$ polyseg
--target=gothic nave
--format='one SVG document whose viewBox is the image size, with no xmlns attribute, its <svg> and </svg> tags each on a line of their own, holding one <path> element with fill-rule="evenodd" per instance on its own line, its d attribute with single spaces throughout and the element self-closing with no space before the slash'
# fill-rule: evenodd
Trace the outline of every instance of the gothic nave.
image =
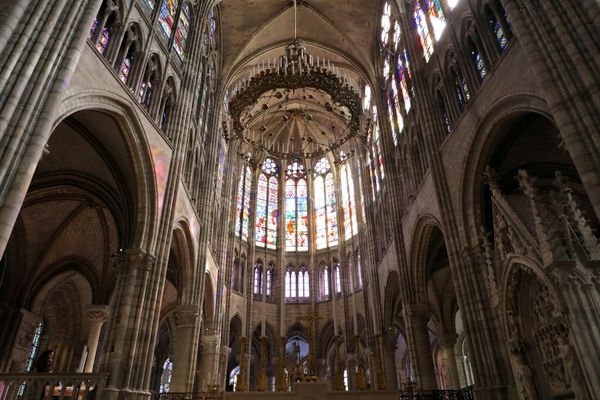
<svg viewBox="0 0 600 400">
<path fill-rule="evenodd" d="M 0 3 L 0 400 L 33 399 L 181 400 L 326 399 L 434 399 L 533 400 L 600 399 L 600 5 L 594 0 L 21 0 Z"/>
</svg>

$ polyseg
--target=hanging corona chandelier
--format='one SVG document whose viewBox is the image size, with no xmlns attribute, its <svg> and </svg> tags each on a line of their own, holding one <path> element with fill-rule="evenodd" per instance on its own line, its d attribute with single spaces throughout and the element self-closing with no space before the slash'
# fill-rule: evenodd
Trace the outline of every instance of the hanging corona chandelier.
<svg viewBox="0 0 600 400">
<path fill-rule="evenodd" d="M 335 159 L 342 161 L 348 157 L 352 151 L 344 151 L 343 146 L 364 131 L 364 117 L 357 82 L 342 72 L 329 60 L 309 54 L 303 41 L 296 37 L 297 8 L 294 0 L 294 38 L 285 48 L 284 54 L 269 60 L 264 60 L 252 69 L 249 75 L 240 80 L 230 89 L 231 99 L 228 105 L 230 123 L 223 122 L 223 136 L 227 142 L 241 141 L 240 156 L 250 162 L 266 155 L 282 159 L 294 159 L 299 157 L 310 159 L 321 157 L 332 151 Z"/>
</svg>

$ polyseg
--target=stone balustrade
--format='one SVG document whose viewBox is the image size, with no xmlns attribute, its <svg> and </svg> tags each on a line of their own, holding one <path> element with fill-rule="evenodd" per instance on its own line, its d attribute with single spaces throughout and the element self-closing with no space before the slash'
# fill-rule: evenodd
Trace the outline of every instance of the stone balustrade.
<svg viewBox="0 0 600 400">
<path fill-rule="evenodd" d="M 102 394 L 108 378 L 108 374 L 87 374 L 89 373 L 75 374 L 45 373 L 19 373 L 17 374 L 0 374 L 0 400 L 32 400 L 75 399 L 80 400 L 99 399 L 103 398 Z"/>
</svg>

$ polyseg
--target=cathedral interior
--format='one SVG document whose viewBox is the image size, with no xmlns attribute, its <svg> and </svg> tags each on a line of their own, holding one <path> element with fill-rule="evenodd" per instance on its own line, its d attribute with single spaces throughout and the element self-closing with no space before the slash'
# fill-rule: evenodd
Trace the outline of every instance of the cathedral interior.
<svg viewBox="0 0 600 400">
<path fill-rule="evenodd" d="M 0 13 L 0 399 L 214 400 L 219 399 L 438 399 L 600 400 L 600 2 L 589 0 L 1 0 Z"/>
</svg>

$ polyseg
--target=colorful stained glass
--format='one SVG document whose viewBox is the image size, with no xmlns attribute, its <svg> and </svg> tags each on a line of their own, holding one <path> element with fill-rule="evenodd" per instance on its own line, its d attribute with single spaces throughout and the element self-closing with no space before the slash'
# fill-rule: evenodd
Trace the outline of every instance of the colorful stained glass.
<svg viewBox="0 0 600 400">
<path fill-rule="evenodd" d="M 363 110 L 367 111 L 370 109 L 371 103 L 371 98 L 372 94 L 371 93 L 371 89 L 369 85 L 365 85 L 364 90 L 363 103 Z"/>
<path fill-rule="evenodd" d="M 266 177 L 264 174 L 260 174 L 258 182 L 256 205 L 256 216 L 255 235 L 256 245 L 262 247 L 266 246 L 267 226 L 267 219 L 268 213 L 267 209 L 268 197 L 268 182 Z"/>
<path fill-rule="evenodd" d="M 388 93 L 387 99 L 387 103 L 388 113 L 391 129 L 393 142 L 395 146 L 396 145 L 398 144 L 398 133 L 399 133 L 398 129 L 397 120 L 392 103 L 392 100 Z M 395 81 L 392 81 L 392 85 L 395 85 Z M 401 114 L 398 114 L 399 117 L 402 118 Z"/>
<path fill-rule="evenodd" d="M 300 179 L 297 184 L 297 208 L 298 228 L 297 251 L 308 251 L 308 190 L 306 180 Z"/>
<path fill-rule="evenodd" d="M 359 181 L 360 206 L 361 216 L 363 221 L 365 221 L 366 220 L 364 204 L 364 196 L 363 192 L 364 188 L 362 178 L 361 165 L 359 160 L 357 158 L 357 169 L 358 173 L 357 173 Z"/>
<path fill-rule="evenodd" d="M 377 169 L 379 176 L 380 180 L 383 181 L 385 177 L 383 162 L 382 152 L 380 138 L 380 134 L 379 127 L 377 123 L 375 123 L 374 128 L 373 135 L 374 157 L 376 161 L 377 165 Z M 376 107 L 373 107 L 373 112 L 374 118 L 373 116 L 374 121 L 377 121 L 377 111 Z"/>
<path fill-rule="evenodd" d="M 433 33 L 436 41 L 440 39 L 445 28 L 446 24 L 444 13 L 439 1 L 440 0 L 427 0 L 427 11 L 431 25 L 433 29 Z"/>
<path fill-rule="evenodd" d="M 407 114 L 410 110 L 411 106 L 411 100 L 408 88 L 407 79 L 410 73 L 408 63 L 406 49 L 404 52 L 399 55 L 397 61 L 397 74 L 399 82 L 400 90 L 401 90 L 404 103 L 404 107 Z"/>
<path fill-rule="evenodd" d="M 427 24 L 426 19 L 420 4 L 420 0 L 416 0 L 415 4 L 414 19 L 423 52 L 424 57 L 426 62 L 428 61 L 433 53 L 433 43 Z"/>
<path fill-rule="evenodd" d="M 100 35 L 97 41 L 96 46 L 97 51 L 101 54 L 104 54 L 106 50 L 111 37 L 111 31 L 109 27 L 104 27 L 102 30 Z"/>
<path fill-rule="evenodd" d="M 271 249 L 276 249 L 277 245 L 277 229 L 279 209 L 278 208 L 278 188 L 279 184 L 277 178 L 273 176 L 269 180 L 269 190 L 268 207 L 267 230 L 267 247 Z"/>
<path fill-rule="evenodd" d="M 326 175 L 325 182 L 326 199 L 327 219 L 328 241 L 328 247 L 336 246 L 338 243 L 337 211 L 334 183 L 333 175 L 331 172 Z"/>
<path fill-rule="evenodd" d="M 248 241 L 248 234 L 250 211 L 250 194 L 252 175 L 250 168 L 247 165 L 243 170 L 238 188 L 238 192 L 236 200 L 236 235 L 244 240 Z"/>
<path fill-rule="evenodd" d="M 177 28 L 175 35 L 173 46 L 178 56 L 183 60 L 184 58 L 184 52 L 186 48 L 187 39 L 189 34 L 190 24 L 190 11 L 188 3 L 184 3 L 182 7 Z"/>
<path fill-rule="evenodd" d="M 151 9 L 149 10 L 154 10 L 155 4 L 155 0 L 144 0 L 144 3 Z"/>
<path fill-rule="evenodd" d="M 344 225 L 345 239 L 347 240 L 354 236 L 358 231 L 358 226 L 355 207 L 354 184 L 352 175 L 349 164 L 344 164 L 341 169 L 341 183 L 342 205 L 344 220 Z"/>
<path fill-rule="evenodd" d="M 329 288 L 330 282 L 329 273 L 329 269 L 326 265 L 323 269 L 322 274 L 322 298 L 328 298 L 330 294 L 330 286 Z"/>
<path fill-rule="evenodd" d="M 316 230 L 315 234 L 316 246 L 317 249 L 322 249 L 327 247 L 327 230 L 326 215 L 325 192 L 324 180 L 322 176 L 317 176 L 314 181 L 314 195 L 315 217 L 315 222 Z"/>
<path fill-rule="evenodd" d="M 400 24 L 396 21 L 394 24 L 393 43 L 394 50 L 397 50 L 400 44 L 401 35 L 401 31 Z"/>
<path fill-rule="evenodd" d="M 262 169 L 263 173 L 259 176 L 256 206 L 256 218 L 255 237 L 256 245 L 265 248 L 276 249 L 277 241 L 278 202 L 278 182 L 277 177 L 279 169 L 276 163 L 271 159 L 267 158 L 263 164 Z"/>
<path fill-rule="evenodd" d="M 131 58 L 128 57 L 123 60 L 123 62 L 119 71 L 119 77 L 123 83 L 127 83 L 129 77 L 131 66 Z"/>
<path fill-rule="evenodd" d="M 384 6 L 383 12 L 381 20 L 381 42 L 384 46 L 388 43 L 389 39 L 389 34 L 391 27 L 391 6 L 387 1 Z"/>
<path fill-rule="evenodd" d="M 171 38 L 172 33 L 178 4 L 178 0 L 163 0 L 163 2 L 160 11 L 159 20 L 159 24 L 167 40 Z"/>
<path fill-rule="evenodd" d="M 286 236 L 286 250 L 290 251 L 296 249 L 296 187 L 295 181 L 289 179 L 286 183 L 285 212 Z"/>
<path fill-rule="evenodd" d="M 98 22 L 99 24 L 98 18 L 95 18 L 92 25 L 90 29 L 89 38 L 92 38 L 98 26 Z"/>
</svg>

